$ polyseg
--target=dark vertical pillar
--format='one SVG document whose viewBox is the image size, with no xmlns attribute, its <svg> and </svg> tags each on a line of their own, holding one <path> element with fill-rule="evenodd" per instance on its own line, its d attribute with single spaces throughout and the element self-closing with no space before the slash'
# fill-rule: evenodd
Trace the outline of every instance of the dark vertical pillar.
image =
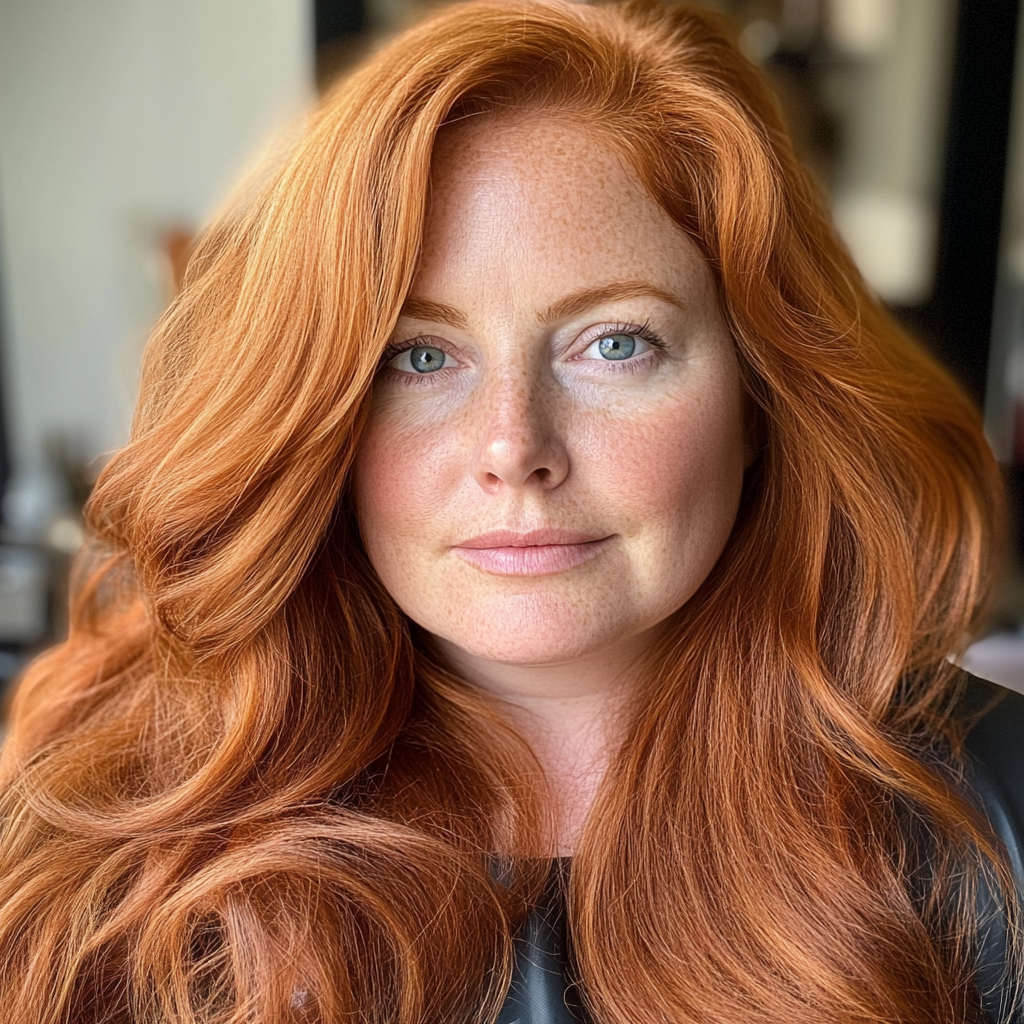
<svg viewBox="0 0 1024 1024">
<path fill-rule="evenodd" d="M 981 406 L 984 399 L 999 249 L 1018 19 L 1019 0 L 960 0 L 957 25 L 933 298 L 922 312 L 925 327 L 939 355 Z"/>
<path fill-rule="evenodd" d="M 317 48 L 345 37 L 363 32 L 368 28 L 368 20 L 365 0 L 315 0 L 315 44 Z"/>
</svg>

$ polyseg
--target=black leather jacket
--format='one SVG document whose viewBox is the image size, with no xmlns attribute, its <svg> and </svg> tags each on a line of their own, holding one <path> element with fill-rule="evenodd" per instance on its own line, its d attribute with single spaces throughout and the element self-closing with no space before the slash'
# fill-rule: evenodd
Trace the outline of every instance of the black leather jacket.
<svg viewBox="0 0 1024 1024">
<path fill-rule="evenodd" d="M 1024 894 L 1024 696 L 970 675 L 957 713 L 967 723 L 974 722 L 966 738 L 966 763 L 970 789 L 967 795 L 981 807 L 1008 850 L 1020 893 Z M 569 964 L 564 908 L 557 894 L 560 888 L 553 884 L 543 905 L 530 915 L 516 941 L 516 965 L 512 984 L 497 1024 L 586 1024 L 587 1019 L 573 986 L 567 983 Z M 990 916 L 995 924 L 984 937 L 978 973 L 978 982 L 987 1016 L 995 1024 L 1024 1024 L 1024 1004 L 1013 1005 L 1012 995 L 1004 985 L 1002 968 L 1006 937 L 997 905 Z"/>
</svg>

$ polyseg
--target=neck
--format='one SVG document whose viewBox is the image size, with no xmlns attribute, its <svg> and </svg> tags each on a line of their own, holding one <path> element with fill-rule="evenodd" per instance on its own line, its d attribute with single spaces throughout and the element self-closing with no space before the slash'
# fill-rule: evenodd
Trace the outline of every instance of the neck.
<svg viewBox="0 0 1024 1024">
<path fill-rule="evenodd" d="M 570 662 L 538 665 L 500 663 L 477 657 L 440 639 L 442 653 L 464 679 L 496 696 L 507 719 L 531 747 L 549 782 L 555 826 L 555 856 L 572 856 L 598 788 L 621 741 L 625 722 L 624 710 L 636 680 L 636 665 L 646 645 L 645 639 L 635 638 L 635 642 Z"/>
</svg>

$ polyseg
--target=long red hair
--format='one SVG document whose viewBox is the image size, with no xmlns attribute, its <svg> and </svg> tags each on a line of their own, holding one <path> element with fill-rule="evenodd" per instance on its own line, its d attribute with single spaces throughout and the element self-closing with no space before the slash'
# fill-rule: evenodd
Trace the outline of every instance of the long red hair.
<svg viewBox="0 0 1024 1024">
<path fill-rule="evenodd" d="M 981 1019 L 972 973 L 979 879 L 1009 885 L 1004 859 L 937 752 L 956 738 L 945 722 L 958 675 L 948 660 L 980 624 L 1002 502 L 998 474 L 970 403 L 869 295 L 792 150 L 767 85 L 709 14 L 636 0 L 620 6 L 475 2 L 442 11 L 390 44 L 327 95 L 292 150 L 229 206 L 196 247 L 183 290 L 153 333 L 131 440 L 104 470 L 88 508 L 91 543 L 78 561 L 70 639 L 32 664 L 17 690 L 0 770 L 0 1008 L 10 1023 L 93 1022 L 492 1021 L 509 981 L 512 936 L 543 880 L 546 818 L 543 779 L 524 744 L 483 697 L 434 660 L 371 572 L 353 521 L 346 483 L 375 372 L 416 268 L 434 139 L 442 124 L 461 117 L 547 109 L 570 113 L 619 146 L 652 196 L 691 234 L 714 271 L 757 418 L 760 451 L 747 477 L 740 516 L 721 560 L 651 655 L 621 753 L 606 776 L 571 869 L 569 909 L 580 987 L 597 1022 L 961 1023 Z M 510 858 L 494 881 L 493 853 Z"/>
</svg>

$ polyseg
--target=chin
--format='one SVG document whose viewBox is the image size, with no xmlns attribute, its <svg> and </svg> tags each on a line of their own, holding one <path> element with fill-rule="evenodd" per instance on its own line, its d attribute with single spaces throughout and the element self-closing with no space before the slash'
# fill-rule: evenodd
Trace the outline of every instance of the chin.
<svg viewBox="0 0 1024 1024">
<path fill-rule="evenodd" d="M 492 662 L 511 665 L 537 666 L 558 664 L 582 658 L 593 651 L 589 643 L 580 643 L 578 638 L 536 637 L 525 637 L 518 640 L 510 638 L 507 642 L 482 632 L 478 635 L 449 637 L 451 642 L 472 656 Z"/>
<path fill-rule="evenodd" d="M 428 629 L 475 657 L 509 664 L 536 665 L 556 663 L 582 658 L 621 637 L 623 621 L 605 622 L 591 610 L 572 602 L 533 595 L 518 595 L 494 600 L 467 603 L 465 613 L 443 622 L 425 624 Z"/>
</svg>

